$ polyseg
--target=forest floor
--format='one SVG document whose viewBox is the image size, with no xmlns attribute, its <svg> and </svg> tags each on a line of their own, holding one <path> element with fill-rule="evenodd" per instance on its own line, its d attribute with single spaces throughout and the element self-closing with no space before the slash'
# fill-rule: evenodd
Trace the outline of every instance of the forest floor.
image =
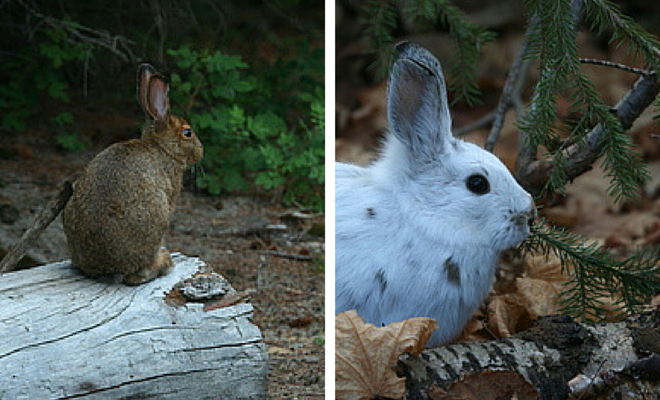
<svg viewBox="0 0 660 400">
<path fill-rule="evenodd" d="M 228 279 L 237 290 L 253 289 L 254 321 L 262 331 L 269 355 L 269 393 L 273 399 L 321 399 L 324 394 L 324 218 L 323 214 L 299 216 L 296 212 L 257 196 L 229 196 L 213 197 L 187 190 L 182 195 L 172 219 L 169 235 L 166 240 L 169 250 L 199 257 Z M 36 214 L 57 191 L 61 181 L 76 174 L 99 149 L 95 149 L 79 154 L 51 150 L 53 145 L 36 133 L 19 135 L 1 133 L 0 138 L 0 250 L 14 243 L 32 222 Z M 59 217 L 42 235 L 37 244 L 28 252 L 33 264 L 52 262 L 69 258 L 61 221 Z M 290 259 L 287 255 L 302 255 L 304 260 Z"/>
</svg>

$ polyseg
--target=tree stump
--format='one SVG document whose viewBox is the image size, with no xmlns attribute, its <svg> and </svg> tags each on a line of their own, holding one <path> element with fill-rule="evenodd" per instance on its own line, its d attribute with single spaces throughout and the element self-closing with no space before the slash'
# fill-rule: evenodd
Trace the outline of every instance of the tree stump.
<svg viewBox="0 0 660 400">
<path fill-rule="evenodd" d="M 261 399 L 267 396 L 267 355 L 261 332 L 251 321 L 253 309 L 249 303 L 239 302 L 242 297 L 226 284 L 230 292 L 223 297 L 191 301 L 185 297 L 179 283 L 194 275 L 225 279 L 214 273 L 196 274 L 205 264 L 198 259 L 175 254 L 173 258 L 175 266 L 171 273 L 140 286 L 96 282 L 83 276 L 66 261 L 0 276 L 0 400 L 27 399 Z M 207 280 L 202 279 L 202 286 L 209 286 Z"/>
</svg>

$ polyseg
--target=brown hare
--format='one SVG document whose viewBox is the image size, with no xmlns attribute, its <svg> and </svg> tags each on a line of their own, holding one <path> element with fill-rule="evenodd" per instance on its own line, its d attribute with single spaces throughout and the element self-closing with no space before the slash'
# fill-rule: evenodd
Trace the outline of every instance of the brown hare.
<svg viewBox="0 0 660 400">
<path fill-rule="evenodd" d="M 138 67 L 138 100 L 149 121 L 142 133 L 142 138 L 114 144 L 98 154 L 89 164 L 74 185 L 73 194 L 63 211 L 63 223 L 73 264 L 89 277 L 114 276 L 130 286 L 147 282 L 170 271 L 173 264 L 169 253 L 164 246 L 164 240 L 169 224 L 170 217 L 181 189 L 183 173 L 188 166 L 202 160 L 203 146 L 187 121 L 169 113 L 168 82 L 151 65 L 143 64 Z"/>
</svg>

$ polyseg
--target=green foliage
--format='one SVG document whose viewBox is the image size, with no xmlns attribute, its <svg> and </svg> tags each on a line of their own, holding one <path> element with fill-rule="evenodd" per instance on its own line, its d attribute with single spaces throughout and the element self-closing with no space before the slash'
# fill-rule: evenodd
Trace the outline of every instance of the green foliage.
<svg viewBox="0 0 660 400">
<path fill-rule="evenodd" d="M 433 25 L 437 24 L 447 29 L 454 42 L 456 56 L 449 60 L 448 79 L 450 90 L 456 93 L 455 102 L 464 98 L 471 106 L 480 103 L 479 92 L 476 82 L 476 76 L 480 52 L 484 44 L 494 39 L 495 34 L 470 22 L 464 12 L 447 0 L 410 0 L 402 10 L 401 18 L 410 19 L 420 25 L 429 24 Z M 392 57 L 393 33 L 398 26 L 397 2 L 393 0 L 370 0 L 365 3 L 364 10 L 366 16 L 362 21 L 365 26 L 366 33 L 371 37 L 372 49 L 377 55 L 381 73 L 382 75 Z"/>
<path fill-rule="evenodd" d="M 660 70 L 660 56 L 658 52 L 660 48 L 660 41 L 644 29 L 630 17 L 622 13 L 619 5 L 611 1 L 605 0 L 592 0 L 584 2 L 585 12 L 587 19 L 591 24 L 591 28 L 601 34 L 611 29 L 613 32 L 609 42 L 618 42 L 619 45 L 624 44 L 628 44 L 627 48 L 635 57 L 642 58 L 646 64 L 651 66 L 654 71 Z"/>
<path fill-rule="evenodd" d="M 369 0 L 365 2 L 363 9 L 365 15 L 361 21 L 365 28 L 365 33 L 370 37 L 371 43 L 371 50 L 378 59 L 375 65 L 378 69 L 378 77 L 382 79 L 385 75 L 393 55 L 394 38 L 393 33 L 398 26 L 397 3 L 391 0 Z"/>
<path fill-rule="evenodd" d="M 57 135 L 57 143 L 64 149 L 73 153 L 78 153 L 86 150 L 87 146 L 81 140 L 78 134 L 74 133 L 62 133 Z"/>
<path fill-rule="evenodd" d="M 456 100 L 465 99 L 469 105 L 475 105 L 481 103 L 479 96 L 480 92 L 476 83 L 478 63 L 483 45 L 495 38 L 495 34 L 470 22 L 466 14 L 448 0 L 415 0 L 409 2 L 404 12 L 415 20 L 432 22 L 439 21 L 441 25 L 447 28 L 454 42 L 456 56 L 452 57 L 449 61 L 450 90 L 457 94 Z"/>
<path fill-rule="evenodd" d="M 70 152 L 76 153 L 84 151 L 87 149 L 86 144 L 82 141 L 77 133 L 71 131 L 71 125 L 73 122 L 73 115 L 69 112 L 62 112 L 62 113 L 55 115 L 51 120 L 57 128 L 58 133 L 56 138 L 59 146 Z"/>
<path fill-rule="evenodd" d="M 314 340 L 315 344 L 319 346 L 320 347 L 324 347 L 325 345 L 325 336 L 324 331 L 321 331 L 315 338 Z"/>
<path fill-rule="evenodd" d="M 321 71 L 301 68 L 296 71 L 300 74 L 292 78 L 292 69 L 302 61 L 282 61 L 270 69 L 268 79 L 258 79 L 251 75 L 248 65 L 238 56 L 184 47 L 167 51 L 177 64 L 179 72 L 172 75 L 172 96 L 175 112 L 187 117 L 196 130 L 205 147 L 204 165 L 208 174 L 198 178 L 198 184 L 214 194 L 224 191 L 247 190 L 254 184 L 264 189 L 279 192 L 286 203 L 298 201 L 316 208 L 323 208 L 322 188 L 324 180 L 324 96 Z M 288 85 L 286 92 L 292 98 L 280 102 L 271 90 L 280 88 Z M 291 107 L 300 110 L 301 117 L 289 120 L 287 114 Z M 271 83 L 278 78 L 278 84 Z"/>
<path fill-rule="evenodd" d="M 523 254 L 536 252 L 547 255 L 553 253 L 558 257 L 565 272 L 572 272 L 571 280 L 561 295 L 562 312 L 592 320 L 601 320 L 605 314 L 600 299 L 620 293 L 620 297 L 616 298 L 617 312 L 620 316 L 637 312 L 641 306 L 648 303 L 652 297 L 660 291 L 660 247 L 643 248 L 626 258 L 617 260 L 607 249 L 589 242 L 586 238 L 572 234 L 563 229 L 548 226 L 544 220 L 536 222 L 532 229 L 532 235 L 520 246 Z"/>
<path fill-rule="evenodd" d="M 546 1 L 540 0 L 525 0 L 532 26 L 527 58 L 539 58 L 540 77 L 527 112 L 519 123 L 519 127 L 527 133 L 528 145 L 535 149 L 543 145 L 553 161 L 552 173 L 542 193 L 557 191 L 563 192 L 569 178 L 566 169 L 567 162 L 565 149 L 573 145 L 586 146 L 587 133 L 594 129 L 603 134 L 604 146 L 600 155 L 604 157 L 603 166 L 610 181 L 609 193 L 617 201 L 637 198 L 639 185 L 649 176 L 638 153 L 633 150 L 631 141 L 620 122 L 596 92 L 594 84 L 582 71 L 576 38 L 576 24 L 581 14 L 596 33 L 612 32 L 611 41 L 628 44 L 630 52 L 657 70 L 660 65 L 660 58 L 653 47 L 659 42 L 621 12 L 613 3 L 602 0 L 584 1 L 582 10 L 575 9 L 577 2 L 569 0 Z M 604 312 L 600 298 L 616 295 L 617 314 L 633 313 L 660 290 L 660 250 L 656 248 L 643 248 L 625 259 L 617 258 L 605 248 L 562 229 L 547 226 L 543 220 L 535 224 L 531 237 L 521 245 L 523 251 L 557 255 L 565 271 L 571 273 L 571 279 L 561 295 L 561 303 L 564 312 L 589 319 L 602 319 Z M 565 127 L 557 123 L 556 99 L 559 94 L 570 93 L 570 118 Z"/>
<path fill-rule="evenodd" d="M 6 61 L 4 65 L 5 72 L 12 78 L 0 85 L 0 113 L 2 117 L 0 123 L 2 127 L 18 131 L 25 130 L 30 117 L 36 113 L 43 111 L 40 106 L 45 96 L 66 103 L 70 100 L 67 91 L 69 87 L 64 74 L 63 68 L 67 63 L 82 59 L 84 55 L 84 49 L 74 46 L 67 42 L 63 32 L 50 28 L 43 30 L 43 40 L 38 44 L 36 53 L 31 47 L 23 48 L 18 56 Z"/>
<path fill-rule="evenodd" d="M 526 0 L 525 4 L 535 27 L 530 38 L 530 50 L 526 56 L 539 58 L 541 73 L 528 111 L 519 123 L 519 127 L 528 133 L 529 144 L 535 148 L 541 145 L 546 147 L 555 164 L 543 193 L 555 191 L 563 192 L 568 180 L 564 167 L 565 163 L 563 150 L 572 144 L 585 145 L 586 133 L 597 124 L 604 134 L 604 167 L 611 182 L 609 193 L 618 201 L 635 198 L 638 192 L 635 188 L 649 176 L 638 153 L 632 150 L 630 139 L 608 105 L 603 103 L 593 84 L 582 71 L 576 39 L 575 13 L 571 0 L 561 0 L 549 2 L 540 0 Z M 608 1 L 583 1 L 586 19 L 590 21 L 592 28 L 600 33 L 610 29 L 614 31 L 612 41 L 627 40 L 634 54 L 642 56 L 647 63 L 660 67 L 660 57 L 653 53 L 653 46 L 657 46 L 657 41 L 629 18 L 621 14 L 618 8 Z M 569 128 L 566 132 L 557 125 L 556 100 L 558 93 L 571 92 L 570 114 L 577 118 L 569 122 Z"/>
</svg>

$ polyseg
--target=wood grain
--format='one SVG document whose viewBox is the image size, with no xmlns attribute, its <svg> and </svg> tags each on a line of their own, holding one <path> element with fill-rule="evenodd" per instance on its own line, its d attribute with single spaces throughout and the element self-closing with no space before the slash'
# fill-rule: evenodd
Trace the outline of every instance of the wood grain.
<svg viewBox="0 0 660 400">
<path fill-rule="evenodd" d="M 97 282 L 80 275 L 67 261 L 3 275 L 0 281 L 0 399 L 110 399 L 133 398 L 182 399 L 259 399 L 266 397 L 267 357 L 261 333 L 251 321 L 253 309 L 249 303 L 240 303 L 227 307 L 204 311 L 204 303 L 189 303 L 178 307 L 165 304 L 164 297 L 176 283 L 189 277 L 205 264 L 198 259 L 174 254 L 175 268 L 171 273 L 146 284 L 134 287 Z"/>
</svg>

